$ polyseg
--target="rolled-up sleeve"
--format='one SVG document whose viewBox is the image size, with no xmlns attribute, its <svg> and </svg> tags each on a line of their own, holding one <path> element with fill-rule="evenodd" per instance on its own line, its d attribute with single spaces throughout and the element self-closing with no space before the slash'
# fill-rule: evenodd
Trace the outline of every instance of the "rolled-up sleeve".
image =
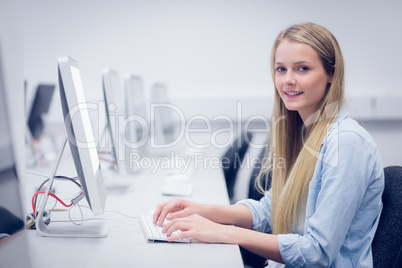
<svg viewBox="0 0 402 268">
<path fill-rule="evenodd" d="M 349 131 L 332 133 L 332 137 L 326 140 L 321 151 L 321 157 L 317 162 L 316 168 L 309 188 L 304 229 L 304 235 L 294 234 L 284 234 L 278 235 L 278 244 L 281 255 L 287 267 L 301 267 L 305 265 L 312 267 L 329 267 L 337 256 L 344 241 L 348 239 L 350 228 L 364 200 L 367 189 L 372 179 L 376 163 L 376 150 L 357 133 Z M 367 210 L 368 214 L 373 213 L 373 215 L 366 215 L 369 222 L 376 218 L 378 214 L 378 209 Z"/>
<path fill-rule="evenodd" d="M 257 200 L 249 199 L 239 201 L 235 204 L 241 204 L 247 206 L 251 212 L 253 225 L 253 230 L 266 233 L 270 233 L 271 231 L 270 219 L 271 205 L 271 189 L 265 193 L 265 196 L 258 201 Z"/>
</svg>

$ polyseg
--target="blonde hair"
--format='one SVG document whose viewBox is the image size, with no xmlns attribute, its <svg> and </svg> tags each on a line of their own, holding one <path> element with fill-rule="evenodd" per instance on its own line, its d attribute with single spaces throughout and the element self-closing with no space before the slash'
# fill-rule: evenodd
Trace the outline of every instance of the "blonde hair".
<svg viewBox="0 0 402 268">
<path fill-rule="evenodd" d="M 269 145 L 264 164 L 257 179 L 256 184 L 260 191 L 264 192 L 263 181 L 268 173 L 272 172 L 271 221 L 274 234 L 288 233 L 297 230 L 297 221 L 304 218 L 309 184 L 312 178 L 322 142 L 339 111 L 344 101 L 344 65 L 342 53 L 335 37 L 325 28 L 319 25 L 311 23 L 304 23 L 291 26 L 280 33 L 274 43 L 271 55 L 271 67 L 272 75 L 275 85 L 275 57 L 276 49 L 283 40 L 290 40 L 307 44 L 316 51 L 327 73 L 332 79 L 332 83 L 328 85 L 324 97 L 318 105 L 317 110 L 309 119 L 310 124 L 305 126 L 297 111 L 287 110 L 276 89 L 271 124 L 271 132 Z"/>
</svg>

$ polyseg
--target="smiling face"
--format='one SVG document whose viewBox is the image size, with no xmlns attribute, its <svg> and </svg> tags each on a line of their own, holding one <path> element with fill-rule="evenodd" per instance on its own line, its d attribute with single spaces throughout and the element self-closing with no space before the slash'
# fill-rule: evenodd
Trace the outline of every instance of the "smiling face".
<svg viewBox="0 0 402 268">
<path fill-rule="evenodd" d="M 304 43 L 284 39 L 279 45 L 275 53 L 275 85 L 282 100 L 288 110 L 297 111 L 305 123 L 309 116 L 315 112 L 319 103 L 325 94 L 328 83 L 332 83 L 332 78 L 327 74 L 317 53 L 312 47 Z"/>
</svg>

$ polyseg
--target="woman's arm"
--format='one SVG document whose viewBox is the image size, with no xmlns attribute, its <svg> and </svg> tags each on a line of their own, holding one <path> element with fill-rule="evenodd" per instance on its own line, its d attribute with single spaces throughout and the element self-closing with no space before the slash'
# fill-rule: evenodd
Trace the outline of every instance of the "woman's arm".
<svg viewBox="0 0 402 268">
<path fill-rule="evenodd" d="M 244 228 L 248 229 L 252 229 L 252 218 L 250 210 L 246 206 L 242 205 L 204 205 L 204 210 L 200 215 L 214 222 L 229 225 L 233 225 Z"/>
<path fill-rule="evenodd" d="M 267 234 L 231 225 L 218 224 L 212 221 L 198 215 L 193 215 L 188 217 L 174 219 L 165 225 L 163 232 L 169 237 L 168 241 L 173 241 L 184 238 L 191 238 L 210 243 L 216 243 L 237 244 L 261 256 L 274 261 L 284 263 L 280 254 L 276 235 Z M 173 235 L 171 234 L 177 230 L 182 230 L 177 234 Z M 238 208 L 242 207 L 247 209 L 247 207 L 238 205 L 240 206 L 231 206 Z"/>
<path fill-rule="evenodd" d="M 276 235 L 268 234 L 237 227 L 233 226 L 229 227 L 231 229 L 229 232 L 229 240 L 233 240 L 232 244 L 237 244 L 250 251 L 254 253 L 267 259 L 282 263 L 284 263 L 280 254 Z"/>
</svg>

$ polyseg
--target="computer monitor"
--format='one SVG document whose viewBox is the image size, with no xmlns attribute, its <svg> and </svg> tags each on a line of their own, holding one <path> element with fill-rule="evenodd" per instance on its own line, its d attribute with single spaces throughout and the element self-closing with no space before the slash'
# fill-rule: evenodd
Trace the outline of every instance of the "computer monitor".
<svg viewBox="0 0 402 268">
<path fill-rule="evenodd" d="M 100 165 L 96 146 L 90 120 L 79 68 L 76 61 L 68 57 L 63 57 L 58 59 L 58 75 L 60 96 L 68 142 L 72 155 L 76 171 L 82 187 L 86 199 L 94 215 L 98 215 L 103 214 L 106 200 L 106 190 Z M 68 226 L 58 226 L 46 225 L 43 220 L 42 213 L 45 209 L 49 191 L 64 149 L 64 144 L 60 154 L 59 160 L 54 169 L 49 186 L 45 193 L 45 197 L 41 205 L 38 218 L 37 229 L 43 236 L 74 237 L 105 237 L 107 234 L 107 228 L 103 223 L 97 222 L 93 224 L 86 222 L 82 225 L 78 226 L 72 224 Z"/>
<path fill-rule="evenodd" d="M 128 157 L 125 151 L 125 144 L 123 139 L 125 134 L 125 128 L 121 121 L 125 118 L 125 109 L 119 75 L 117 71 L 110 69 L 104 69 L 102 72 L 103 92 L 106 114 L 106 127 L 104 132 L 105 140 L 105 144 L 101 144 L 108 149 L 108 140 L 110 140 L 113 159 L 114 161 L 113 165 L 116 171 L 121 174 L 127 174 Z M 107 133 L 111 136 L 108 138 Z M 101 145 L 99 149 L 102 150 Z M 110 131 L 106 131 L 107 128 Z"/>
<path fill-rule="evenodd" d="M 130 74 L 127 74 L 124 81 L 125 97 L 125 115 L 127 120 L 126 131 L 127 132 L 126 141 L 129 148 L 143 155 L 147 154 L 148 150 L 147 146 L 149 139 L 150 122 L 149 117 L 148 110 L 149 104 L 146 98 L 144 90 L 143 82 L 141 77 Z"/>
<path fill-rule="evenodd" d="M 155 83 L 151 89 L 151 93 L 150 102 L 155 105 L 152 121 L 152 128 L 154 129 L 155 141 L 155 145 L 167 145 L 173 143 L 177 137 L 178 134 L 173 112 L 172 107 L 168 107 L 171 103 L 166 85 L 161 83 Z"/>
<path fill-rule="evenodd" d="M 32 105 L 31 110 L 29 115 L 28 124 L 32 137 L 36 139 L 40 138 L 43 133 L 44 127 L 45 122 L 44 122 L 43 118 L 48 112 L 51 102 L 53 95 L 54 90 L 56 85 L 48 84 L 39 84 L 37 88 L 34 100 Z"/>
<path fill-rule="evenodd" d="M 6 95 L 4 77 L 2 71 L 1 54 L 0 57 L 0 146 L 0 267 L 30 267 L 30 259 L 27 244 L 28 244 L 25 232 L 23 207 L 20 192 L 20 184 L 19 177 L 16 170 L 16 159 L 14 156 L 14 150 L 15 144 L 13 140 L 12 130 L 10 122 L 15 119 L 11 117 L 12 114 L 9 108 Z M 12 105 L 18 105 L 17 101 Z"/>
</svg>

